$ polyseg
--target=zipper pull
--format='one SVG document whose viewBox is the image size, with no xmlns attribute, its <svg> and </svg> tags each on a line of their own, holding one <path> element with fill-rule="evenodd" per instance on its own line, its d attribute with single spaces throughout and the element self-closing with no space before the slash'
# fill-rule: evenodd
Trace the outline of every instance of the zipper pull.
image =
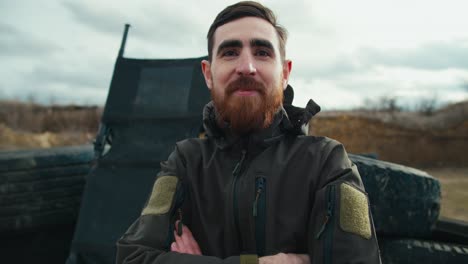
<svg viewBox="0 0 468 264">
<path fill-rule="evenodd" d="M 232 173 L 234 175 L 236 175 L 240 170 L 243 162 L 244 162 L 246 154 L 246 150 L 242 150 L 242 155 L 240 160 L 236 165 Z"/>
<path fill-rule="evenodd" d="M 182 236 L 183 232 L 182 231 L 183 227 L 182 216 L 182 211 L 180 207 L 178 210 L 179 218 L 179 220 L 177 230 L 177 234 L 178 236 Z"/>
<path fill-rule="evenodd" d="M 253 216 L 256 217 L 257 215 L 257 208 L 258 200 L 261 194 L 264 187 L 264 179 L 262 178 L 258 178 L 257 182 L 258 182 L 257 188 L 255 202 L 254 200 L 253 207 Z"/>
<path fill-rule="evenodd" d="M 325 220 L 319 232 L 317 233 L 316 238 L 317 239 L 319 239 L 321 235 L 325 230 L 328 223 L 333 214 L 333 208 L 332 199 L 334 199 L 334 193 L 333 193 L 330 191 L 332 190 L 328 191 L 328 196 L 327 209 L 327 213 L 325 217 Z"/>
<path fill-rule="evenodd" d="M 315 238 L 318 239 L 319 239 L 321 235 L 324 231 L 328 222 L 330 217 L 329 218 L 328 213 L 325 218 L 325 221 L 322 226 L 320 230 L 317 234 Z"/>
<path fill-rule="evenodd" d="M 260 195 L 262 190 L 261 189 L 257 189 L 256 197 L 254 202 L 253 205 L 253 216 L 256 217 L 257 215 L 257 207 L 258 199 Z"/>
</svg>

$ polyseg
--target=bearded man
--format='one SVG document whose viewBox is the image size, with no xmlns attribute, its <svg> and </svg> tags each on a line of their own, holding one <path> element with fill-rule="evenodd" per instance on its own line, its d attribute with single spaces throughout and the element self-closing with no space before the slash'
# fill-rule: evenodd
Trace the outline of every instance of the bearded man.
<svg viewBox="0 0 468 264">
<path fill-rule="evenodd" d="M 285 59 L 286 31 L 278 24 L 271 10 L 256 2 L 240 2 L 224 9 L 216 18 L 208 32 L 208 60 L 202 61 L 201 67 L 213 100 L 204 107 L 205 138 L 189 139 L 177 143 L 174 151 L 162 165 L 150 197 L 140 216 L 117 243 L 117 263 L 379 263 L 380 259 L 377 241 L 366 194 L 356 166 L 350 162 L 342 144 L 330 139 L 303 135 L 302 129 L 317 110 L 312 100 L 304 110 L 283 102 L 283 92 L 288 86 L 292 63 Z"/>
</svg>

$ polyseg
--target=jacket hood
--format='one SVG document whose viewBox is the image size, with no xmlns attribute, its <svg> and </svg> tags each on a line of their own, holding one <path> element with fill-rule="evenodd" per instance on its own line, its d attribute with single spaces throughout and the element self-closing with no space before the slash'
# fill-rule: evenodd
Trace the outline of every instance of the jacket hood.
<svg viewBox="0 0 468 264">
<path fill-rule="evenodd" d="M 313 100 L 309 100 L 305 108 L 297 107 L 292 105 L 294 94 L 292 87 L 289 84 L 284 93 L 283 105 L 276 115 L 271 126 L 268 128 L 258 132 L 253 133 L 249 135 L 251 138 L 263 141 L 263 143 L 267 143 L 273 141 L 278 137 L 282 137 L 284 134 L 303 135 L 308 135 L 309 120 L 320 111 L 320 106 L 316 104 Z M 229 130 L 221 128 L 218 124 L 217 117 L 217 113 L 213 101 L 211 101 L 205 105 L 203 112 L 203 127 L 207 136 L 215 139 L 219 147 L 223 148 L 236 142 L 238 137 L 236 137 L 229 133 Z"/>
</svg>

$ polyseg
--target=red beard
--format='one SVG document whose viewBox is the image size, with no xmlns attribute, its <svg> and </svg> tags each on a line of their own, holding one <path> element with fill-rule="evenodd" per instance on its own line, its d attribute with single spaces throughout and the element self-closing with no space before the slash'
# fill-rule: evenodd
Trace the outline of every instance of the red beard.
<svg viewBox="0 0 468 264">
<path fill-rule="evenodd" d="M 268 92 L 264 85 L 249 77 L 241 77 L 228 85 L 225 91 L 219 91 L 219 93 L 225 92 L 224 100 L 215 89 L 211 89 L 211 96 L 218 114 L 219 122 L 225 121 L 229 123 L 232 131 L 238 134 L 244 134 L 266 128 L 271 125 L 275 114 L 282 104 L 283 98 L 283 90 L 281 84 L 279 84 Z M 234 91 L 241 90 L 248 90 L 257 91 L 259 95 L 247 96 L 235 96 Z"/>
</svg>

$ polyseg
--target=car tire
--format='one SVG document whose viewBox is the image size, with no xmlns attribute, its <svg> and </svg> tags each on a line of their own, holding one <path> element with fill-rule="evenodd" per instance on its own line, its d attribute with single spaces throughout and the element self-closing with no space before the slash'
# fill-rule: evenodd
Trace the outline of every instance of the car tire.
<svg viewBox="0 0 468 264">
<path fill-rule="evenodd" d="M 350 158 L 357 166 L 369 197 L 370 205 L 377 234 L 404 237 L 423 238 L 429 237 L 439 215 L 441 194 L 439 181 L 426 173 L 420 170 L 392 163 L 350 154 Z"/>
<path fill-rule="evenodd" d="M 78 147 L 66 147 L 38 150 L 31 150 L 4 152 L 0 152 L 0 232 L 10 233 L 38 229 L 48 226 L 74 224 L 77 218 L 86 176 L 90 168 L 90 162 L 93 157 L 92 146 L 80 146 Z"/>
<path fill-rule="evenodd" d="M 455 244 L 437 241 L 410 239 L 400 239 L 396 238 L 390 239 L 381 238 L 379 242 L 382 260 L 382 263 L 389 264 L 407 264 L 422 263 L 426 264 L 455 263 L 468 263 L 468 245 Z"/>
</svg>

